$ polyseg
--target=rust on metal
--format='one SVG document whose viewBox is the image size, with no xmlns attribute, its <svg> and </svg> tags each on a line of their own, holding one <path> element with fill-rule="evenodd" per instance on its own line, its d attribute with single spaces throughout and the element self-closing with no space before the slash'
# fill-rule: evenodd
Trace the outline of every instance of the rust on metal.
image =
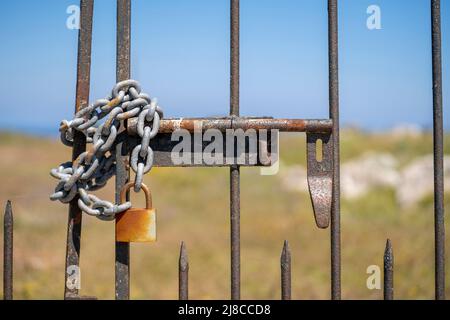
<svg viewBox="0 0 450 320">
<path fill-rule="evenodd" d="M 214 129 L 224 132 L 228 129 L 239 129 L 246 130 L 250 129 L 261 130 L 278 130 L 281 132 L 331 132 L 333 124 L 332 120 L 326 119 L 276 119 L 264 117 L 265 118 L 236 117 L 228 117 L 224 118 L 184 118 L 162 119 L 160 123 L 159 133 L 171 133 L 181 129 L 193 133 L 197 127 L 203 130 Z M 137 125 L 138 119 L 135 117 L 128 120 L 128 134 L 133 135 L 137 135 Z"/>
<path fill-rule="evenodd" d="M 119 98 L 118 99 L 117 97 L 109 101 L 107 105 L 110 107 L 114 107 L 118 105 L 120 101 Z"/>
<path fill-rule="evenodd" d="M 259 130 L 264 129 L 268 130 L 272 129 L 281 131 L 282 132 L 330 132 L 332 128 L 332 122 L 329 120 L 319 120 L 291 119 L 253 118 L 236 118 L 232 119 L 233 125 L 232 124 L 233 129 L 241 129 L 245 130 L 252 129 Z"/>
<path fill-rule="evenodd" d="M 92 33 L 93 5 L 93 0 L 80 0 L 80 29 L 78 35 L 77 79 L 76 82 L 76 90 L 75 113 L 88 106 L 90 79 L 91 53 Z M 65 262 L 65 283 L 67 283 L 68 277 L 67 269 L 71 266 L 79 266 L 80 252 L 82 213 L 77 204 L 78 196 L 70 202 L 69 207 L 67 230 L 66 261 Z M 72 154 L 72 160 L 75 161 L 86 149 L 86 136 L 80 132 L 75 131 L 74 136 Z M 65 284 L 64 295 L 65 299 L 69 295 L 78 295 L 78 288 L 68 288 Z"/>
<path fill-rule="evenodd" d="M 227 129 L 231 129 L 231 120 L 227 118 L 182 118 L 178 119 L 161 119 L 159 133 L 171 133 L 178 130 L 183 129 L 192 132 L 197 129 L 202 127 L 202 130 L 215 129 L 222 131 L 224 131 Z M 131 118 L 130 121 L 129 132 L 134 134 L 136 129 L 137 118 Z"/>
<path fill-rule="evenodd" d="M 329 225 L 332 200 L 333 165 L 333 143 L 330 134 L 310 133 L 307 136 L 307 180 L 316 223 L 319 228 L 327 228 Z M 322 143 L 322 155 L 318 155 L 318 143 L 319 139 Z"/>
<path fill-rule="evenodd" d="M 119 82 L 130 78 L 131 74 L 130 69 L 131 23 L 131 0 L 117 0 L 116 19 L 116 81 Z M 130 248 L 129 243 L 116 241 L 115 256 L 115 298 L 118 300 L 128 300 L 130 295 Z M 129 167 L 126 162 L 129 156 L 130 150 L 128 146 L 128 139 L 121 139 L 116 147 L 116 174 L 115 199 L 118 204 L 120 200 L 120 192 L 129 179 Z M 127 121 L 122 121 L 124 122 L 117 133 L 126 132 Z"/>
<path fill-rule="evenodd" d="M 146 201 L 146 209 L 132 208 L 121 213 L 116 216 L 116 242 L 156 242 L 156 210 L 152 206 L 152 201 L 151 194 L 148 188 L 144 183 L 141 187 L 145 195 Z M 128 182 L 121 191 L 120 196 L 121 203 L 125 202 L 128 191 L 134 186 L 134 182 Z"/>
<path fill-rule="evenodd" d="M 141 187 L 141 188 L 144 193 L 146 202 L 146 208 L 149 209 L 153 207 L 152 200 L 152 196 L 150 191 L 148 187 L 143 183 L 142 182 Z M 134 186 L 134 182 L 128 182 L 122 189 L 120 192 L 120 203 L 123 203 L 127 201 L 127 195 L 130 189 Z"/>
<path fill-rule="evenodd" d="M 116 218 L 116 241 L 119 242 L 156 242 L 156 209 L 144 209 L 132 208 L 124 212 L 118 214 Z"/>
</svg>

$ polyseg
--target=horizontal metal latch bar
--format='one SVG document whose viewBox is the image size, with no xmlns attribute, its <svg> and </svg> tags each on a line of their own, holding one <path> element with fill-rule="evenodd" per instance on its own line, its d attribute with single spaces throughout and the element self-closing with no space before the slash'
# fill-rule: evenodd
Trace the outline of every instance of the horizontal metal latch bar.
<svg viewBox="0 0 450 320">
<path fill-rule="evenodd" d="M 160 123 L 159 133 L 170 133 L 182 129 L 193 132 L 196 127 L 200 127 L 204 130 L 212 129 L 216 129 L 224 132 L 227 129 L 239 129 L 246 130 L 250 129 L 261 130 L 265 129 L 268 130 L 275 129 L 281 132 L 298 132 L 321 133 L 326 133 L 331 132 L 333 123 L 331 119 L 276 119 L 265 117 L 258 118 L 252 117 L 227 117 L 223 118 L 178 118 L 162 119 Z M 132 118 L 128 120 L 128 134 L 132 135 L 136 135 L 138 118 Z"/>
</svg>

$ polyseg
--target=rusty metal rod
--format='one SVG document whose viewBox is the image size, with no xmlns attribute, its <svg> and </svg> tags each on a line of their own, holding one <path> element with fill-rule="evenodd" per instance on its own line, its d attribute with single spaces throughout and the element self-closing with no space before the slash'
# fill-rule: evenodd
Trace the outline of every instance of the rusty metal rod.
<svg viewBox="0 0 450 320">
<path fill-rule="evenodd" d="M 78 35 L 77 77 L 76 84 L 76 90 L 75 113 L 83 108 L 88 106 L 90 82 L 91 50 L 92 36 L 93 4 L 93 0 L 80 0 L 80 27 Z M 67 271 L 69 267 L 74 266 L 79 267 L 82 218 L 82 213 L 77 204 L 78 195 L 70 202 L 68 213 L 67 236 L 65 270 L 65 276 L 64 297 L 79 295 L 77 286 L 70 287 L 66 286 L 69 274 Z M 72 161 L 78 158 L 79 155 L 86 150 L 86 140 L 84 134 L 75 130 L 74 135 L 74 140 L 72 152 Z"/>
<path fill-rule="evenodd" d="M 231 258 L 231 300 L 240 300 L 240 167 L 236 165 L 230 167 L 230 236 Z M 230 7 L 230 95 L 230 116 L 239 116 L 239 28 L 239 0 L 231 0 Z"/>
<path fill-rule="evenodd" d="M 435 299 L 440 300 L 445 300 L 445 236 L 444 213 L 444 185 L 443 144 L 443 110 L 442 106 L 443 102 L 442 93 L 442 68 L 441 45 L 441 13 L 439 0 L 431 0 L 431 7 L 432 31 L 432 58 L 433 80 L 433 132 L 434 166 L 434 207 L 435 213 L 434 217 L 435 229 Z"/>
<path fill-rule="evenodd" d="M 188 118 L 166 119 L 161 119 L 159 133 L 170 133 L 182 129 L 194 133 L 194 129 L 200 127 L 204 130 L 211 129 L 216 129 L 224 132 L 228 129 L 241 129 L 245 131 L 249 129 L 262 130 L 268 130 L 275 129 L 284 132 L 331 132 L 333 124 L 332 120 L 328 119 L 283 119 L 261 118 L 236 118 Z M 128 122 L 127 130 L 130 135 L 137 135 L 137 118 L 130 118 Z"/>
<path fill-rule="evenodd" d="M 125 80 L 130 78 L 130 41 L 131 35 L 130 31 L 131 19 L 131 0 L 117 0 L 117 39 L 116 46 L 116 78 L 117 82 Z M 118 300 L 127 300 L 130 296 L 130 268 L 129 264 L 130 248 L 129 243 L 121 242 L 116 241 L 115 254 L 115 298 Z M 120 203 L 120 193 L 124 185 L 128 182 L 129 178 L 128 157 L 129 153 L 127 140 L 125 139 L 118 143 L 116 149 L 116 173 L 115 196 L 116 203 Z M 126 131 L 127 122 L 125 121 L 119 131 Z M 129 200 L 129 195 L 127 192 L 126 199 Z"/>
<path fill-rule="evenodd" d="M 384 300 L 394 300 L 394 259 L 392 246 L 391 242 L 388 238 L 387 240 L 384 255 Z"/>
<path fill-rule="evenodd" d="M 283 246 L 281 257 L 280 259 L 281 271 L 281 300 L 291 300 L 291 254 L 288 242 L 286 239 Z"/>
<path fill-rule="evenodd" d="M 331 298 L 338 301 L 341 297 L 341 245 L 340 222 L 340 163 L 339 130 L 339 95 L 338 60 L 338 11 L 337 0 L 328 0 L 328 37 L 329 41 L 328 45 L 329 55 L 329 112 L 333 125 L 332 135 L 333 143 L 333 188 L 331 216 Z"/>
<path fill-rule="evenodd" d="M 13 216 L 11 202 L 8 200 L 6 205 L 4 217 L 4 251 L 3 249 L 4 257 L 3 282 L 3 292 L 4 300 L 13 300 Z"/>
<path fill-rule="evenodd" d="M 188 300 L 188 280 L 189 266 L 188 255 L 185 243 L 184 244 L 184 240 L 181 244 L 179 260 L 179 300 Z"/>
</svg>

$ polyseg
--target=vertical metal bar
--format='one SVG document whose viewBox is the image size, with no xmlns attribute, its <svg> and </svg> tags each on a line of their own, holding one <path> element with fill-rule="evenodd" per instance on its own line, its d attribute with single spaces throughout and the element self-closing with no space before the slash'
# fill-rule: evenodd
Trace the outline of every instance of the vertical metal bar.
<svg viewBox="0 0 450 320">
<path fill-rule="evenodd" d="M 117 82 L 125 80 L 130 78 L 130 39 L 131 35 L 130 31 L 131 17 L 131 0 L 117 0 L 117 20 L 116 77 Z M 116 241 L 115 274 L 115 296 L 117 300 L 124 300 L 129 299 L 130 293 L 129 285 L 130 271 L 129 261 L 130 251 L 129 243 L 119 242 Z M 126 139 L 117 144 L 116 151 L 116 176 L 115 197 L 116 203 L 120 203 L 120 191 L 129 179 L 128 153 L 128 145 Z M 126 122 L 125 120 L 119 131 L 120 132 L 126 131 Z"/>
<path fill-rule="evenodd" d="M 230 114 L 238 116 L 239 114 L 239 91 L 240 69 L 239 63 L 240 61 L 240 42 L 239 38 L 240 34 L 240 9 L 239 0 L 231 0 L 230 33 L 230 100 Z"/>
<path fill-rule="evenodd" d="M 338 69 L 338 15 L 337 0 L 328 0 L 328 18 L 329 58 L 329 114 L 333 122 L 332 141 L 333 139 L 333 187 L 331 217 L 331 298 L 338 301 L 341 297 L 341 246 L 340 223 L 340 168 L 339 125 L 339 92 Z"/>
<path fill-rule="evenodd" d="M 285 240 L 280 260 L 281 270 L 281 300 L 291 300 L 291 254 L 288 242 L 289 241 Z"/>
<path fill-rule="evenodd" d="M 384 300 L 393 300 L 394 298 L 394 260 L 393 251 L 391 243 L 392 242 L 388 239 L 386 243 L 386 245 L 384 255 Z"/>
<path fill-rule="evenodd" d="M 4 216 L 4 258 L 3 281 L 3 290 L 4 300 L 13 300 L 13 215 L 12 210 L 11 203 L 8 199 L 7 203 Z"/>
<path fill-rule="evenodd" d="M 435 233 L 435 299 L 440 300 L 445 300 L 445 237 L 444 214 L 444 183 L 443 172 L 444 168 L 443 163 L 443 113 L 442 106 L 443 102 L 442 93 L 442 69 L 441 46 L 441 23 L 440 0 L 431 0 L 431 6 L 432 28 L 432 57 L 433 79 L 433 131 L 434 153 L 434 183 Z"/>
<path fill-rule="evenodd" d="M 189 266 L 187 250 L 184 241 L 181 244 L 179 260 L 179 300 L 188 300 L 188 280 Z"/>
<path fill-rule="evenodd" d="M 230 198 L 231 250 L 231 300 L 240 300 L 240 169 L 238 165 L 230 166 Z M 230 116 L 239 116 L 239 0 L 231 0 L 230 37 Z"/>
<path fill-rule="evenodd" d="M 91 54 L 92 30 L 93 8 L 93 0 L 80 0 L 80 29 L 78 35 L 77 79 L 76 82 L 76 90 L 75 113 L 88 105 L 90 78 Z M 69 267 L 74 266 L 79 267 L 82 218 L 82 213 L 77 204 L 78 196 L 69 203 L 66 256 L 65 269 L 65 283 L 64 298 L 71 296 L 78 295 L 78 286 L 67 286 L 67 283 L 69 275 L 67 271 Z M 80 154 L 86 150 L 86 144 L 85 135 L 75 130 L 74 135 L 74 140 L 72 152 L 72 161 L 74 161 Z"/>
</svg>

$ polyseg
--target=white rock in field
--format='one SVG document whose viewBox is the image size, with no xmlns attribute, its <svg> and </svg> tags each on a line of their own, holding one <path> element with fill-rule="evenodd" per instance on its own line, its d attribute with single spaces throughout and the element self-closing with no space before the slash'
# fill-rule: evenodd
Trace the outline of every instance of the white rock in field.
<svg viewBox="0 0 450 320">
<path fill-rule="evenodd" d="M 407 166 L 401 171 L 401 178 L 396 188 L 398 201 L 401 206 L 405 207 L 416 203 L 428 195 L 432 194 L 434 190 L 433 161 L 433 155 L 430 154 L 419 158 L 415 160 Z M 450 156 L 444 156 L 444 182 L 447 192 L 450 185 Z"/>
<path fill-rule="evenodd" d="M 344 163 L 341 169 L 341 195 L 349 199 L 356 198 L 365 194 L 372 188 L 376 186 L 395 186 L 399 178 L 399 174 L 396 170 L 397 162 L 395 158 L 389 154 L 378 154 L 370 153 L 364 155 L 357 159 Z M 304 192 L 308 192 L 307 179 L 307 171 L 303 166 L 296 165 L 292 166 L 283 166 L 280 172 L 280 177 L 282 185 L 285 189 L 291 191 Z"/>
<path fill-rule="evenodd" d="M 402 125 L 395 126 L 389 133 L 390 137 L 395 138 L 403 138 L 407 137 L 412 138 L 420 137 L 423 133 L 423 129 L 419 126 L 414 124 L 400 124 Z"/>
<path fill-rule="evenodd" d="M 398 163 L 396 159 L 393 155 L 386 153 L 367 153 L 358 158 L 344 163 L 341 168 L 341 196 L 346 199 L 354 199 L 363 196 L 377 187 L 391 187 L 395 190 L 397 200 L 400 206 L 404 207 L 415 204 L 426 196 L 433 193 L 433 155 L 428 155 L 415 159 L 411 163 L 401 170 L 398 167 Z M 288 191 L 301 192 L 308 192 L 306 168 L 299 165 L 289 166 L 283 165 L 279 175 L 283 187 Z M 450 186 L 450 156 L 444 156 L 444 179 L 445 189 L 448 193 Z"/>
<path fill-rule="evenodd" d="M 341 170 L 341 196 L 349 199 L 353 199 L 364 195 L 375 187 L 386 186 L 395 187 L 400 179 L 399 173 L 397 171 L 397 161 L 391 154 L 383 153 L 367 153 L 356 159 L 343 164 Z"/>
</svg>

